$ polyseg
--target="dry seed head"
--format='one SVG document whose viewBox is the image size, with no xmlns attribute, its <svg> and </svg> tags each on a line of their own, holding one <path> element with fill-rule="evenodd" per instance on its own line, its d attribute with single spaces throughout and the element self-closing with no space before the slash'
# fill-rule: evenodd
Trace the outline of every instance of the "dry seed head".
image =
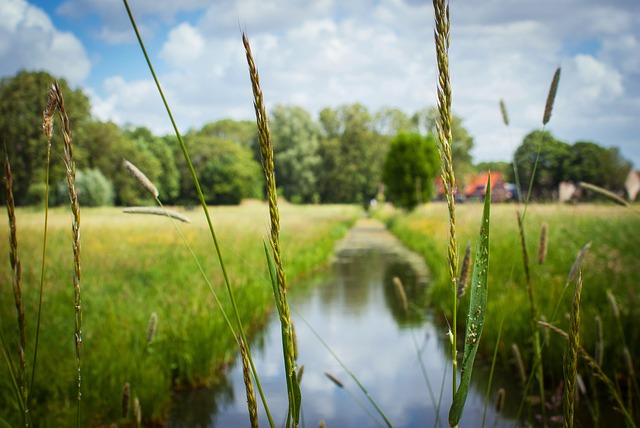
<svg viewBox="0 0 640 428">
<path fill-rule="evenodd" d="M 301 382 L 302 377 L 304 373 L 304 365 L 301 365 L 298 370 L 297 373 L 297 379 L 299 385 Z"/>
<path fill-rule="evenodd" d="M 153 312 L 150 317 L 148 324 L 147 330 L 146 337 L 147 344 L 150 344 L 153 340 L 155 336 L 157 325 L 157 313 Z"/>
<path fill-rule="evenodd" d="M 504 388 L 500 388 L 497 393 L 495 405 L 495 408 L 497 413 L 501 413 L 503 411 L 505 402 L 505 395 L 506 393 Z"/>
<path fill-rule="evenodd" d="M 132 163 L 125 159 L 123 159 L 123 163 L 125 167 L 139 183 L 143 187 L 156 198 L 159 196 L 159 192 L 155 185 L 148 178 L 145 174 Z"/>
<path fill-rule="evenodd" d="M 178 212 L 164 208 L 158 207 L 130 207 L 122 209 L 124 213 L 135 214 L 144 214 L 164 216 L 172 218 L 181 221 L 185 223 L 191 223 L 190 219 L 186 216 Z"/>
<path fill-rule="evenodd" d="M 603 328 L 602 321 L 600 315 L 597 315 L 595 318 L 597 333 L 596 346 L 595 355 L 595 359 L 601 367 L 602 366 L 603 360 L 604 349 Z"/>
<path fill-rule="evenodd" d="M 520 377 L 523 384 L 525 384 L 527 380 L 527 376 L 524 364 L 518 345 L 514 342 L 512 345 L 512 350 L 516 361 L 516 365 L 518 366 Z"/>
<path fill-rule="evenodd" d="M 402 281 L 397 277 L 393 277 L 392 281 L 394 285 L 396 291 L 396 295 L 399 300 L 405 314 L 408 310 L 408 302 L 405 290 Z"/>
<path fill-rule="evenodd" d="M 504 126 L 509 126 L 509 120 L 507 111 L 505 103 L 503 99 L 501 99 L 500 102 L 500 107 L 504 124 L 506 125 Z"/>
<path fill-rule="evenodd" d="M 245 391 L 247 399 L 247 404 L 252 428 L 258 427 L 258 423 L 257 402 L 251 378 L 251 370 L 247 350 L 244 342 L 240 336 L 237 337 L 240 345 L 243 370 L 243 378 L 245 385 Z"/>
<path fill-rule="evenodd" d="M 614 315 L 618 320 L 620 317 L 620 310 L 616 299 L 611 290 L 612 289 L 607 289 L 606 293 L 612 307 L 613 313 L 614 311 Z"/>
<path fill-rule="evenodd" d="M 543 264 L 546 258 L 548 247 L 548 226 L 546 222 L 541 225 L 540 237 L 538 251 L 538 260 L 539 264 Z"/>
<path fill-rule="evenodd" d="M 138 397 L 134 397 L 133 415 L 138 427 L 141 425 L 141 419 L 142 419 L 140 403 Z"/>
<path fill-rule="evenodd" d="M 561 70 L 559 66 L 555 72 L 549 91 L 545 107 L 543 118 L 543 125 L 545 125 L 549 122 L 551 115 L 553 106 L 555 99 L 559 81 Z"/>
<path fill-rule="evenodd" d="M 130 385 L 127 381 L 124 385 L 122 393 L 122 417 L 126 419 L 128 418 L 130 410 Z"/>
<path fill-rule="evenodd" d="M 328 378 L 338 386 L 338 387 L 343 388 L 344 388 L 344 384 L 341 381 L 331 374 L 325 371 L 324 373 L 326 376 Z"/>
<path fill-rule="evenodd" d="M 581 267 L 583 261 L 591 246 L 591 242 L 588 242 L 581 250 L 573 264 L 569 274 L 567 278 L 566 283 L 572 282 L 575 278 Z"/>
</svg>

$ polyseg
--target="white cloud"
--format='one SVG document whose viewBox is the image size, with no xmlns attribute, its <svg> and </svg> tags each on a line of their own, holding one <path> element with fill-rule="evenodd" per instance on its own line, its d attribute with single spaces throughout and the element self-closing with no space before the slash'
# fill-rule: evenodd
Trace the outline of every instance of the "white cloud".
<svg viewBox="0 0 640 428">
<path fill-rule="evenodd" d="M 46 70 L 57 76 L 64 77 L 73 85 L 78 85 L 90 74 L 91 65 L 86 52 L 80 40 L 72 33 L 60 31 L 55 27 L 47 14 L 41 9 L 28 4 L 25 0 L 6 0 L 0 3 L 0 75 L 14 75 L 19 69 L 40 70 Z"/>
<path fill-rule="evenodd" d="M 360 101 L 372 111 L 386 105 L 396 106 L 409 113 L 436 103 L 436 72 L 433 42 L 433 13 L 431 3 L 408 0 L 351 1 L 253 0 L 190 0 L 183 2 L 164 0 L 132 2 L 133 11 L 140 25 L 162 83 L 181 128 L 197 127 L 222 117 L 249 118 L 253 114 L 250 85 L 240 34 L 242 30 L 248 31 L 268 107 L 276 103 L 296 103 L 314 114 L 322 108 Z M 561 140 L 591 139 L 604 145 L 617 145 L 638 164 L 640 149 L 636 139 L 640 131 L 636 118 L 640 109 L 640 57 L 636 54 L 640 45 L 640 11 L 635 0 L 621 0 L 605 4 L 598 0 L 573 0 L 508 3 L 504 0 L 486 0 L 481 5 L 462 2 L 451 3 L 451 60 L 454 112 L 460 115 L 476 143 L 475 160 L 508 160 L 527 132 L 540 127 L 547 91 L 555 67 L 564 67 L 550 129 Z M 102 99 L 93 90 L 94 110 L 100 117 L 143 124 L 159 132 L 171 131 L 151 80 L 127 77 L 130 71 L 124 69 L 105 83 Z M 135 43 L 121 0 L 66 0 L 56 11 L 69 19 L 100 18 L 92 36 L 109 43 Z M 502 124 L 497 101 L 505 98 L 511 119 L 511 138 Z M 0 28 L 15 22 L 11 19 L 3 19 Z"/>
<path fill-rule="evenodd" d="M 205 42 L 203 38 L 194 27 L 186 23 L 182 23 L 169 32 L 168 39 L 160 53 L 160 57 L 173 67 L 181 68 L 181 64 L 193 61 L 201 56 L 204 50 Z"/>
</svg>

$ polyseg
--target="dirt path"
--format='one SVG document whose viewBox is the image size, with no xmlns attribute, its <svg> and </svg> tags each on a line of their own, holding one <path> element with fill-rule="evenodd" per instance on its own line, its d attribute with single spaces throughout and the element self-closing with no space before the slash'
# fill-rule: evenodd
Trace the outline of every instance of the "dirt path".
<svg viewBox="0 0 640 428">
<path fill-rule="evenodd" d="M 421 256 L 405 247 L 393 234 L 388 231 L 383 223 L 375 219 L 364 217 L 355 222 L 356 223 L 343 239 L 337 244 L 335 252 L 338 256 L 353 252 L 366 251 L 379 251 L 390 257 L 402 258 L 411 264 L 417 275 L 425 280 L 429 277 L 429 270 L 424 260 Z"/>
</svg>

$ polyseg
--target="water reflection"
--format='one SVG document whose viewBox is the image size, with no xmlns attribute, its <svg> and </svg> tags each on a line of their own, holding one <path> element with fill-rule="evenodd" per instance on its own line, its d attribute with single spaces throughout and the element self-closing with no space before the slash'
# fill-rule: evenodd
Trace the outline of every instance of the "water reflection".
<svg viewBox="0 0 640 428">
<path fill-rule="evenodd" d="M 382 425 L 382 420 L 343 368 L 325 348 L 306 324 L 311 326 L 357 377 L 379 404 L 395 427 L 445 426 L 451 394 L 450 375 L 444 347 L 444 332 L 425 319 L 422 302 L 428 288 L 428 272 L 422 260 L 405 249 L 377 223 L 367 223 L 352 231 L 336 250 L 336 258 L 331 270 L 318 278 L 309 286 L 293 288 L 290 297 L 299 345 L 298 363 L 305 366 L 301 387 L 303 399 L 302 416 L 306 426 L 317 426 L 322 419 L 331 427 L 373 427 Z M 169 427 L 226 427 L 249 426 L 240 364 L 234 364 L 221 386 L 208 390 L 195 391 L 176 400 Z M 287 403 L 278 320 L 274 317 L 268 324 L 260 341 L 263 346 L 253 347 L 255 362 L 272 413 L 277 426 L 284 422 Z M 461 425 L 479 426 L 485 399 L 471 390 Z M 392 280 L 395 275 L 403 281 L 412 309 L 409 315 L 405 314 L 397 299 Z M 423 361 L 435 399 L 431 398 L 420 368 L 419 358 Z M 504 422 L 490 410 L 487 427 Z M 343 383 L 345 388 L 341 389 L 325 376 L 325 372 L 331 373 Z M 266 415 L 260 413 L 261 425 L 267 425 Z M 439 396 L 443 397 L 439 414 L 436 409 Z"/>
</svg>

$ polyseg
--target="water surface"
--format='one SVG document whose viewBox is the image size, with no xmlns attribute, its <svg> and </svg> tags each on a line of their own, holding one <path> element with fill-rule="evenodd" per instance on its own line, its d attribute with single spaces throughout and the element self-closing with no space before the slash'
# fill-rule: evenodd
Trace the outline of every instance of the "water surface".
<svg viewBox="0 0 640 428">
<path fill-rule="evenodd" d="M 384 426 L 384 422 L 348 373 L 315 335 L 320 336 L 374 398 L 395 427 L 416 427 L 447 426 L 447 414 L 451 399 L 451 376 L 445 328 L 435 326 L 426 312 L 414 304 L 423 300 L 429 283 L 428 270 L 421 258 L 408 251 L 376 221 L 362 220 L 338 246 L 330 271 L 320 275 L 308 284 L 291 288 L 289 299 L 297 334 L 299 354 L 298 365 L 305 365 L 301 388 L 303 397 L 301 426 L 317 427 L 322 420 L 330 427 L 369 427 Z M 249 426 L 241 365 L 236 362 L 221 383 L 211 388 L 182 394 L 176 399 L 169 427 L 236 427 Z M 275 315 L 252 346 L 255 362 L 276 426 L 283 425 L 286 415 L 287 401 L 279 323 Z M 461 426 L 480 426 L 484 407 L 486 367 L 474 370 L 481 393 L 471 388 Z M 402 279 L 410 304 L 409 315 L 402 309 L 392 282 L 394 275 Z M 513 425 L 495 413 L 490 404 L 485 427 Z M 268 421 L 262 410 L 259 417 L 261 426 L 268 426 Z M 338 386 L 324 374 L 329 373 L 340 381 L 345 387 Z M 428 380 L 422 374 L 420 359 L 426 369 Z M 440 411 L 436 410 L 441 396 Z"/>
</svg>

